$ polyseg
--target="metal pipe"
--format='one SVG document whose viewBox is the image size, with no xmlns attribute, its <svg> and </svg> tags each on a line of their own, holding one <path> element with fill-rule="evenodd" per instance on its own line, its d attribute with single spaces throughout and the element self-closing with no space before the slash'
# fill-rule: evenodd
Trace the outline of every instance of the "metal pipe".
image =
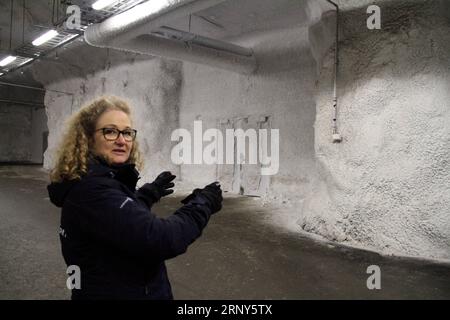
<svg viewBox="0 0 450 320">
<path fill-rule="evenodd" d="M 161 33 L 167 37 L 168 35 L 169 37 L 173 36 L 179 40 L 185 42 L 189 44 L 196 44 L 213 49 L 220 50 L 235 54 L 249 57 L 253 55 L 253 49 L 243 47 L 229 43 L 214 39 L 201 36 L 191 33 L 183 31 L 168 27 L 163 26 L 159 30 L 154 33 Z"/>
<path fill-rule="evenodd" d="M 0 99 L 0 102 L 6 103 L 10 103 L 23 105 L 32 106 L 40 107 L 44 107 L 46 106 L 42 103 L 36 103 L 25 101 L 14 100 Z"/>
<path fill-rule="evenodd" d="M 22 16 L 23 20 L 22 27 L 22 44 L 26 41 L 24 41 L 25 25 L 25 0 L 22 0 L 23 7 L 22 8 Z"/>
<path fill-rule="evenodd" d="M 122 41 L 148 33 L 172 21 L 189 15 L 208 8 L 223 2 L 227 0 L 170 0 L 163 6 L 159 8 L 155 8 L 156 1 L 148 1 L 119 14 L 111 17 L 100 23 L 91 25 L 86 29 L 84 34 L 86 42 L 94 46 L 107 46 L 110 41 Z"/>
<path fill-rule="evenodd" d="M 338 108 L 337 85 L 338 74 L 339 56 L 339 43 L 338 45 L 339 39 L 339 6 L 334 2 L 330 0 L 325 0 L 336 8 L 336 14 L 335 45 L 335 49 L 334 78 L 333 101 L 334 112 L 333 123 L 333 135 L 338 135 L 337 122 L 337 117 L 338 113 L 337 106 Z M 337 136 L 335 138 L 335 142 L 339 142 Z"/>
<path fill-rule="evenodd" d="M 84 35 L 86 42 L 91 45 L 99 47 L 106 47 L 165 57 L 213 66 L 246 74 L 254 72 L 256 68 L 256 61 L 247 49 L 229 44 L 207 41 L 209 46 L 204 43 L 202 45 L 162 38 L 148 35 L 152 30 L 156 30 L 179 18 L 185 17 L 223 2 L 226 0 L 173 0 L 161 8 L 154 8 L 155 2 L 149 1 L 139 5 L 127 11 L 107 19 L 101 23 L 92 25 L 87 28 Z M 218 47 L 227 48 L 226 52 Z M 246 55 L 240 55 L 243 51 Z M 231 53 L 230 49 L 235 52 Z"/>
<path fill-rule="evenodd" d="M 13 0 L 11 0 L 11 7 L 10 24 L 10 38 L 9 48 L 11 51 L 12 45 L 12 36 L 13 20 Z"/>
<path fill-rule="evenodd" d="M 147 54 L 195 63 L 207 65 L 244 74 L 251 74 L 256 69 L 256 62 L 253 56 L 249 57 L 234 54 L 223 51 L 192 44 L 187 45 L 181 41 L 166 39 L 161 37 L 149 35 L 142 35 L 123 43 L 112 44 L 108 47 L 119 50 L 123 50 L 143 54 Z"/>
<path fill-rule="evenodd" d="M 35 87 L 24 85 L 16 84 L 5 82 L 0 81 L 0 85 L 3 85 L 17 87 L 29 89 L 35 90 L 42 91 L 46 92 L 47 91 L 59 93 L 65 94 L 73 96 L 73 93 L 71 93 L 60 91 L 48 89 L 38 88 L 40 87 Z"/>
<path fill-rule="evenodd" d="M 4 85 L 16 87 L 24 88 L 41 91 L 48 92 L 46 91 L 60 93 L 68 95 L 71 97 L 71 105 L 70 110 L 71 108 L 71 115 L 73 112 L 74 99 L 74 94 L 72 93 L 65 92 L 56 90 L 39 88 L 40 87 L 34 87 L 25 85 L 15 84 L 4 82 L 0 81 L 0 85 Z"/>
</svg>

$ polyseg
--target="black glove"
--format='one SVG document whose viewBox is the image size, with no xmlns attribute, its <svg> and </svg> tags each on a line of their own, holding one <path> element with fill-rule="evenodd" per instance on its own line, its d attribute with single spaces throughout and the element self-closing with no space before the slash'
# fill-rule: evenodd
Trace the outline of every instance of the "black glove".
<svg viewBox="0 0 450 320">
<path fill-rule="evenodd" d="M 190 202 L 192 200 L 199 194 L 202 189 L 197 188 L 195 189 L 194 189 L 192 193 L 182 200 L 180 202 L 184 204 L 186 204 Z"/>
<path fill-rule="evenodd" d="M 184 205 L 199 198 L 204 199 L 210 208 L 212 214 L 217 212 L 221 210 L 222 206 L 223 197 L 222 196 L 222 191 L 219 183 L 215 182 L 208 185 L 202 189 L 196 189 L 187 197 L 181 201 Z"/>
<path fill-rule="evenodd" d="M 168 170 L 158 175 L 158 177 L 151 183 L 147 183 L 143 185 L 140 189 L 136 191 L 136 196 L 142 199 L 151 206 L 153 204 L 159 201 L 161 197 L 166 196 L 173 193 L 172 187 L 174 187 L 174 183 L 170 182 L 177 176 L 171 174 Z"/>
</svg>

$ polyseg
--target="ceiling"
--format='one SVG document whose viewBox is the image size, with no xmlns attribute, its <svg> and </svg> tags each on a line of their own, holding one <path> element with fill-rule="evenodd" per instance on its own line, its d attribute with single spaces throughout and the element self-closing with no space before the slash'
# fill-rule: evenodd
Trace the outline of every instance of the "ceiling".
<svg viewBox="0 0 450 320">
<path fill-rule="evenodd" d="M 308 25 L 307 12 L 307 0 L 228 0 L 214 7 L 199 12 L 189 17 L 185 17 L 171 23 L 170 27 L 217 39 L 225 39 L 229 41 L 241 35 L 255 32 Z M 65 0 L 0 0 L 0 58 L 4 57 L 14 50 L 33 40 L 48 29 L 52 28 L 53 24 L 64 19 L 64 13 L 67 5 Z M 2 77 L 0 81 L 5 81 L 5 78 L 22 82 L 33 82 L 28 71 L 24 70 L 17 71 Z M 89 8 L 95 0 L 74 0 L 70 2 L 84 8 Z M 55 55 L 48 55 L 45 59 L 53 59 Z"/>
</svg>

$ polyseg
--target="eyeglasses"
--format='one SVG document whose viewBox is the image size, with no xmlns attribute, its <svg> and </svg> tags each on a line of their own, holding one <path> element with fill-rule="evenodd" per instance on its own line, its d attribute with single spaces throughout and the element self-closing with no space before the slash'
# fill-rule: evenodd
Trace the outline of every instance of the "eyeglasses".
<svg viewBox="0 0 450 320">
<path fill-rule="evenodd" d="M 121 133 L 126 142 L 131 142 L 135 140 L 137 134 L 137 130 L 133 129 L 126 129 L 122 131 L 115 128 L 101 128 L 95 131 L 100 131 L 100 129 L 103 133 L 104 138 L 109 141 L 114 141 L 118 139 Z"/>
</svg>

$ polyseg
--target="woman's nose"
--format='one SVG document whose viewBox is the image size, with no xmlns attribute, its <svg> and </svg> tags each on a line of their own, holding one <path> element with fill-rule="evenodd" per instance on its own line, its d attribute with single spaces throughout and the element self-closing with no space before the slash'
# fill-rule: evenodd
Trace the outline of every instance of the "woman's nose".
<svg viewBox="0 0 450 320">
<path fill-rule="evenodd" d="M 126 142 L 126 141 L 122 133 L 119 133 L 119 135 L 117 139 L 116 138 L 116 142 L 120 143 L 121 144 L 125 144 Z"/>
</svg>

